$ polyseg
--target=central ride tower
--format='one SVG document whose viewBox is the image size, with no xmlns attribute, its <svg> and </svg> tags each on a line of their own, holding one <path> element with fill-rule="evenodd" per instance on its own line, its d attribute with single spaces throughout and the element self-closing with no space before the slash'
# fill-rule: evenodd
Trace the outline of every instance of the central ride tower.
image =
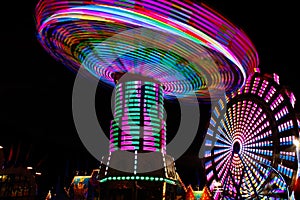
<svg viewBox="0 0 300 200">
<path fill-rule="evenodd" d="M 128 73 L 124 74 L 117 73 L 114 75 L 116 84 L 114 95 L 113 121 L 111 121 L 110 134 L 109 156 L 102 158 L 100 169 L 101 196 L 105 199 L 117 198 L 132 199 L 149 199 L 153 198 L 164 199 L 175 199 L 178 180 L 173 157 L 166 154 L 166 125 L 164 109 L 163 86 L 154 79 Z"/>
</svg>

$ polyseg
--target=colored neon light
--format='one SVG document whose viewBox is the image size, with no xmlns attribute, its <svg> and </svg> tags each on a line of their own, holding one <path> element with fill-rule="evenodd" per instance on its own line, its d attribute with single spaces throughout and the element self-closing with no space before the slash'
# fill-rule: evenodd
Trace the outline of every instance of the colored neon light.
<svg viewBox="0 0 300 200">
<path fill-rule="evenodd" d="M 111 123 L 110 146 L 110 151 L 113 152 L 117 150 L 127 150 L 148 151 L 154 152 L 155 151 L 166 153 L 166 123 L 163 118 L 163 97 L 162 99 L 163 92 L 162 87 L 160 84 L 144 81 L 129 81 L 122 83 L 117 83 L 116 92 L 114 115 L 114 119 Z M 154 101 L 150 99 L 158 99 Z"/>
<path fill-rule="evenodd" d="M 109 176 L 100 180 L 101 183 L 109 181 L 123 181 L 127 180 L 144 181 L 148 181 L 165 182 L 173 185 L 177 184 L 175 183 L 177 182 L 171 179 L 159 177 L 151 176 Z"/>
<path fill-rule="evenodd" d="M 108 85 L 115 86 L 112 75 L 116 72 L 130 72 L 154 78 L 164 86 L 164 97 L 171 99 L 175 97 L 187 97 L 195 93 L 200 98 L 207 98 L 207 88 L 213 89 L 223 89 L 228 92 L 233 92 L 245 84 L 247 77 L 258 70 L 258 56 L 254 46 L 244 32 L 206 5 L 174 0 L 148 1 L 131 1 L 130 3 L 122 1 L 106 1 L 102 0 L 92 1 L 69 1 L 41 0 L 36 8 L 36 17 L 38 38 L 43 47 L 56 59 L 75 71 L 82 67 Z M 119 34 L 136 28 L 143 28 L 156 31 L 155 39 L 162 42 L 156 43 L 152 38 L 139 35 L 123 35 Z M 118 41 L 113 41 L 110 45 L 104 46 L 101 43 L 116 35 L 120 37 Z M 195 58 L 199 56 L 212 62 L 206 62 L 194 61 L 190 58 L 191 54 Z M 140 42 L 136 46 L 135 41 L 144 41 L 148 44 L 152 44 L 151 48 Z M 117 60 L 112 59 L 114 55 L 119 55 Z"/>
</svg>

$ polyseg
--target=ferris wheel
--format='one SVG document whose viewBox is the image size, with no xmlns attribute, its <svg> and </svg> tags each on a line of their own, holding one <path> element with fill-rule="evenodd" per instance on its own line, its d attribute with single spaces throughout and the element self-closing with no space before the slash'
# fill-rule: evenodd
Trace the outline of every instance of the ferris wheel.
<svg viewBox="0 0 300 200">
<path fill-rule="evenodd" d="M 245 86 L 236 93 L 227 96 L 225 101 L 219 100 L 218 104 L 212 110 L 210 123 L 205 140 L 206 151 L 205 154 L 205 166 L 207 178 L 207 184 L 214 193 L 214 199 L 289 199 L 293 191 L 293 187 L 298 171 L 298 166 L 297 149 L 294 141 L 298 141 L 299 135 L 299 121 L 296 116 L 294 109 L 295 98 L 292 92 L 279 84 L 279 76 L 275 74 L 271 75 L 267 74 L 254 73 L 247 81 Z M 215 190 L 217 182 L 219 188 L 221 184 L 221 189 Z"/>
</svg>

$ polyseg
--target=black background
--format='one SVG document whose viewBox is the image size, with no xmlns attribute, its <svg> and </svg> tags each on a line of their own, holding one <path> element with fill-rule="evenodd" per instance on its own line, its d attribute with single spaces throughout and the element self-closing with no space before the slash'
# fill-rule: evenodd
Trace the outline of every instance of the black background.
<svg viewBox="0 0 300 200">
<path fill-rule="evenodd" d="M 69 178 L 74 174 L 76 170 L 85 171 L 89 174 L 91 169 L 98 167 L 98 160 L 91 156 L 82 144 L 78 136 L 74 125 L 72 113 L 72 95 L 73 83 L 76 75 L 70 71 L 64 66 L 56 61 L 41 47 L 36 38 L 34 14 L 34 10 L 37 0 L 18 0 L 1 2 L 1 50 L 0 95 L 0 144 L 3 148 L 7 160 L 10 150 L 14 150 L 10 165 L 31 165 L 37 170 L 43 173 L 42 178 L 46 188 L 54 186 L 59 178 L 63 180 L 63 184 L 68 184 Z M 253 42 L 259 54 L 261 71 L 271 73 L 276 72 L 280 77 L 280 83 L 289 87 L 296 94 L 296 99 L 300 99 L 300 87 L 298 83 L 299 33 L 297 29 L 299 19 L 296 1 L 284 1 L 279 3 L 275 1 L 226 1 L 208 0 L 203 2 L 210 6 L 243 30 Z M 192 148 L 188 151 L 187 156 L 178 161 L 178 168 L 186 184 L 204 184 L 200 172 L 200 162 L 197 158 L 197 149 L 200 145 L 201 135 L 205 130 L 209 114 L 209 109 L 206 104 L 201 111 L 201 119 L 199 133 Z M 106 131 L 111 115 L 109 108 L 111 90 L 100 88 L 96 98 L 103 129 Z M 178 127 L 178 121 L 180 114 L 176 103 L 166 102 L 166 109 L 169 113 L 167 123 L 169 139 L 175 134 Z M 299 110 L 298 101 L 295 110 Z M 193 169 L 184 171 L 186 168 Z"/>
</svg>

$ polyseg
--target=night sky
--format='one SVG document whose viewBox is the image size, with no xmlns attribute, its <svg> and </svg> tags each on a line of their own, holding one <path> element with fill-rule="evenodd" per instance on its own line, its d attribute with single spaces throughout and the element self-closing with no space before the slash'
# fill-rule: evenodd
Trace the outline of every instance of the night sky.
<svg viewBox="0 0 300 200">
<path fill-rule="evenodd" d="M 47 175 L 47 181 L 52 185 L 57 179 L 57 175 L 62 177 L 73 173 L 75 169 L 86 170 L 98 167 L 98 161 L 88 153 L 78 137 L 72 115 L 72 95 L 73 83 L 76 75 L 61 64 L 56 61 L 41 47 L 36 38 L 34 15 L 34 10 L 37 0 L 25 1 L 5 1 L 1 7 L 7 14 L 1 13 L 1 33 L 2 65 L 0 83 L 0 123 L 1 131 L 0 142 L 7 159 L 11 150 L 14 152 L 10 165 L 32 165 Z M 300 87 L 298 83 L 298 75 L 296 71 L 298 67 L 299 49 L 297 48 L 299 43 L 299 32 L 297 28 L 299 17 L 297 11 L 296 1 L 287 1 L 266 3 L 258 0 L 246 1 L 208 1 L 203 1 L 243 30 L 253 42 L 259 54 L 261 71 L 271 73 L 276 72 L 280 77 L 280 83 L 287 86 L 294 92 L 296 99 L 300 99 Z M 100 101 L 96 104 L 99 108 L 99 117 L 102 121 L 104 130 L 108 130 L 107 128 L 111 114 L 107 108 L 110 101 L 111 90 L 106 88 L 99 88 L 96 99 Z M 167 123 L 168 131 L 175 134 L 180 114 L 176 103 L 166 102 L 166 110 L 170 112 Z M 202 116 L 200 124 L 199 133 L 204 132 L 209 113 L 205 107 L 201 112 Z M 188 160 L 190 167 L 198 167 L 198 162 L 185 156 L 184 161 Z M 185 179 L 187 183 L 193 181 L 187 176 L 198 176 L 192 169 L 192 174 L 186 174 Z M 299 104 L 296 100 L 296 111 L 300 110 Z M 189 151 L 191 155 L 195 155 L 195 148 Z M 178 162 L 179 170 L 182 163 Z"/>
</svg>

